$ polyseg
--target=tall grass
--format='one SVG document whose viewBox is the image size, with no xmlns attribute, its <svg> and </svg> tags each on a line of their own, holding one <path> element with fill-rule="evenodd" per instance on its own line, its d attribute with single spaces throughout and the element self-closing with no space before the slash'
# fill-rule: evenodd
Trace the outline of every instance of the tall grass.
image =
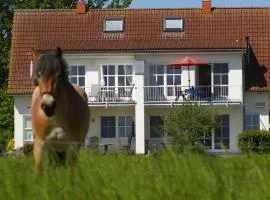
<svg viewBox="0 0 270 200">
<path fill-rule="evenodd" d="M 0 158 L 0 199 L 92 199 L 198 199 L 270 199 L 270 157 L 266 156 L 233 156 L 217 157 L 186 153 L 177 154 L 172 152 L 167 152 L 152 156 L 129 156 L 122 154 L 109 154 L 104 156 L 82 151 L 80 155 L 80 159 L 79 163 L 75 168 L 72 176 L 69 176 L 65 167 L 48 167 L 48 163 L 44 165 L 43 172 L 40 177 L 33 176 L 33 158 L 21 156 Z"/>
</svg>

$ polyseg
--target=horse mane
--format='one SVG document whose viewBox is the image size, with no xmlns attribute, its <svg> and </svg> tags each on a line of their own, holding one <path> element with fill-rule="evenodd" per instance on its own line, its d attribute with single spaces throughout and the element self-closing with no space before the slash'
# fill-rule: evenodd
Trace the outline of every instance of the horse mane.
<svg viewBox="0 0 270 200">
<path fill-rule="evenodd" d="M 62 54 L 62 50 L 59 48 L 58 47 L 55 53 L 50 53 L 42 56 L 38 62 L 34 74 L 34 79 L 40 76 L 43 76 L 44 78 L 48 78 L 52 75 L 55 74 L 63 80 L 65 81 L 69 81 L 68 74 L 68 66 L 67 62 L 63 59 Z"/>
</svg>

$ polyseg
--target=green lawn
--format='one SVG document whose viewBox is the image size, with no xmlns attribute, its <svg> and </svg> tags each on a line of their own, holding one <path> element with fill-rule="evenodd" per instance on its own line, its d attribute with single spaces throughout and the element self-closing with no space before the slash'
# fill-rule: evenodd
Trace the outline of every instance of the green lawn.
<svg viewBox="0 0 270 200">
<path fill-rule="evenodd" d="M 170 152 L 164 153 L 157 156 L 129 156 L 122 154 L 109 154 L 104 156 L 82 151 L 80 157 L 80 162 L 76 167 L 72 176 L 67 175 L 67 170 L 63 167 L 51 168 L 45 163 L 44 172 L 40 177 L 36 178 L 33 174 L 33 158 L 21 156 L 13 157 L 0 157 L 0 199 L 76 199 L 125 199 L 129 200 L 136 199 L 216 199 L 220 200 L 223 199 L 270 199 L 270 156 L 227 156 L 223 157 L 207 156 L 187 153 L 177 154 Z"/>
</svg>

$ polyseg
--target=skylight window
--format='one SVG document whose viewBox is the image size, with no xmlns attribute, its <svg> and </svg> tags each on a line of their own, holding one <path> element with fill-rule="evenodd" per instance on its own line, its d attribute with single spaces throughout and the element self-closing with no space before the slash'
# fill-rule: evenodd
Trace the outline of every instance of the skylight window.
<svg viewBox="0 0 270 200">
<path fill-rule="evenodd" d="M 165 17 L 163 21 L 163 28 L 164 32 L 179 32 L 183 31 L 183 19 L 180 17 Z"/>
<path fill-rule="evenodd" d="M 120 32 L 124 31 L 124 18 L 120 17 L 118 18 L 105 18 L 104 23 L 104 32 Z"/>
</svg>

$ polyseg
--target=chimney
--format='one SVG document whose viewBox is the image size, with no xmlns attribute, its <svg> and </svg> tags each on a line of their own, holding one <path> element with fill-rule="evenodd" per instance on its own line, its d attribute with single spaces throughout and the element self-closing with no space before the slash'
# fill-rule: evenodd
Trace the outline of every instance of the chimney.
<svg viewBox="0 0 270 200">
<path fill-rule="evenodd" d="M 202 0 L 202 13 L 205 14 L 211 14 L 212 7 L 211 6 L 211 0 Z"/>
<path fill-rule="evenodd" d="M 84 0 L 78 0 L 76 7 L 76 13 L 79 14 L 85 14 L 86 12 L 86 2 L 85 4 Z"/>
</svg>

